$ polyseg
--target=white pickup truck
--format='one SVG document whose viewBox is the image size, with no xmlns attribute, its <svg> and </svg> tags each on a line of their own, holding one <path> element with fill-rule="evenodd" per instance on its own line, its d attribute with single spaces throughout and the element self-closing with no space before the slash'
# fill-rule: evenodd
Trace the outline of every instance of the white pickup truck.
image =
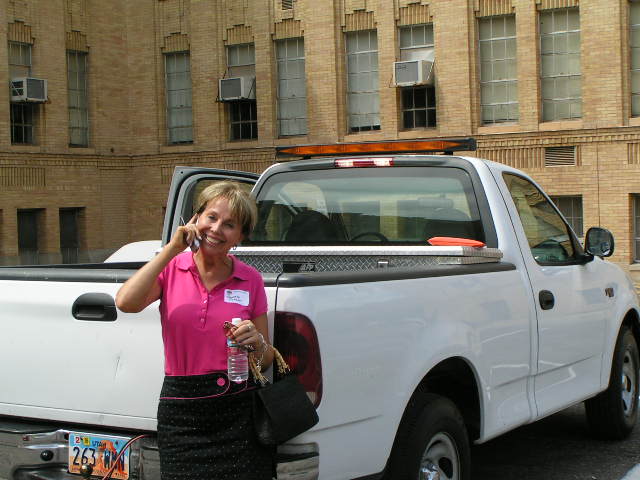
<svg viewBox="0 0 640 480">
<path fill-rule="evenodd" d="M 169 196 L 162 242 L 166 242 L 182 218 L 191 218 L 196 194 L 211 182 L 228 177 L 251 185 L 259 207 L 259 222 L 251 238 L 233 253 L 262 272 L 268 296 L 271 337 L 297 373 L 317 407 L 320 423 L 279 449 L 279 479 L 470 479 L 470 442 L 479 443 L 585 400 L 587 419 L 596 435 L 621 440 L 635 427 L 638 409 L 640 311 L 633 285 L 620 268 L 602 259 L 614 251 L 611 233 L 596 227 L 587 232 L 584 247 L 548 197 L 530 177 L 508 166 L 474 158 L 446 155 L 384 153 L 390 144 L 372 148 L 378 153 L 355 156 L 343 143 L 321 157 L 272 165 L 261 176 L 199 168 L 176 168 Z M 117 311 L 113 298 L 120 286 L 162 243 L 145 242 L 123 248 L 105 263 L 96 265 L 0 268 L 0 477 L 14 480 L 79 479 L 79 465 L 113 461 L 103 446 L 140 433 L 153 433 L 163 370 L 158 304 L 134 315 Z M 116 478 L 159 479 L 154 435 L 135 444 Z M 428 149 L 414 142 L 407 149 Z M 453 143 L 438 147 L 451 153 Z"/>
</svg>

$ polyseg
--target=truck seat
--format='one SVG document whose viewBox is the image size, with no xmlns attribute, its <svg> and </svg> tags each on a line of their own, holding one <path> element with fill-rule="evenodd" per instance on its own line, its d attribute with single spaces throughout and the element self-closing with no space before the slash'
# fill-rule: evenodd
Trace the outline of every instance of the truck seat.
<svg viewBox="0 0 640 480">
<path fill-rule="evenodd" d="M 474 239 L 475 235 L 473 225 L 469 216 L 460 210 L 453 208 L 438 208 L 431 214 L 430 218 L 426 218 L 426 225 L 424 235 L 425 239 L 442 236 L 451 237 Z"/>
<path fill-rule="evenodd" d="M 344 241 L 344 236 L 340 234 L 338 227 L 325 215 L 317 211 L 311 210 L 306 210 L 297 214 L 293 219 L 290 226 L 285 235 L 285 242 L 313 243 L 332 242 Z"/>
</svg>

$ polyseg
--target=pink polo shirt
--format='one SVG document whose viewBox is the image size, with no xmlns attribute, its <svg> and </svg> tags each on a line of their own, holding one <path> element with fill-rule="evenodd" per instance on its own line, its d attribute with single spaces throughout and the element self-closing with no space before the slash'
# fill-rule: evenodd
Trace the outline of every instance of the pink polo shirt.
<svg viewBox="0 0 640 480">
<path fill-rule="evenodd" d="M 223 328 L 223 323 L 237 317 L 244 319 L 253 319 L 267 312 L 267 301 L 262 278 L 258 271 L 229 255 L 232 260 L 232 274 L 225 280 L 214 287 L 211 291 L 207 291 L 202 282 L 191 251 L 180 254 L 170 261 L 157 278 L 162 290 L 160 309 L 165 358 L 165 374 L 173 376 L 206 374 L 218 370 L 226 370 L 226 339 Z"/>
</svg>

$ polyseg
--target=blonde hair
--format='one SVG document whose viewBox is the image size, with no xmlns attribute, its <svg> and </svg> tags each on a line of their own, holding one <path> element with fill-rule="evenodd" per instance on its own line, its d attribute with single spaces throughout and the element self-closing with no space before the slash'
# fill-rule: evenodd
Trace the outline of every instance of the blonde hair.
<svg viewBox="0 0 640 480">
<path fill-rule="evenodd" d="M 255 201 L 239 182 L 224 180 L 208 186 L 199 194 L 197 205 L 198 205 L 197 214 L 201 214 L 212 200 L 223 198 L 229 202 L 229 207 L 234 218 L 241 224 L 243 237 L 248 237 L 257 223 L 257 209 Z"/>
</svg>

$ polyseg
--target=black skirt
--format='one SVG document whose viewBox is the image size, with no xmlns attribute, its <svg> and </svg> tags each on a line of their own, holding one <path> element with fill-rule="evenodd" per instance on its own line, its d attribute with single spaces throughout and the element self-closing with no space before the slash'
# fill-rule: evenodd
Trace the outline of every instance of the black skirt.
<svg viewBox="0 0 640 480">
<path fill-rule="evenodd" d="M 183 376 L 165 376 L 158 408 L 158 442 L 162 480 L 269 480 L 275 477 L 275 448 L 263 446 L 257 441 L 252 418 L 252 398 L 255 388 L 252 380 L 240 384 L 230 383 L 224 371 L 205 375 Z"/>
</svg>

